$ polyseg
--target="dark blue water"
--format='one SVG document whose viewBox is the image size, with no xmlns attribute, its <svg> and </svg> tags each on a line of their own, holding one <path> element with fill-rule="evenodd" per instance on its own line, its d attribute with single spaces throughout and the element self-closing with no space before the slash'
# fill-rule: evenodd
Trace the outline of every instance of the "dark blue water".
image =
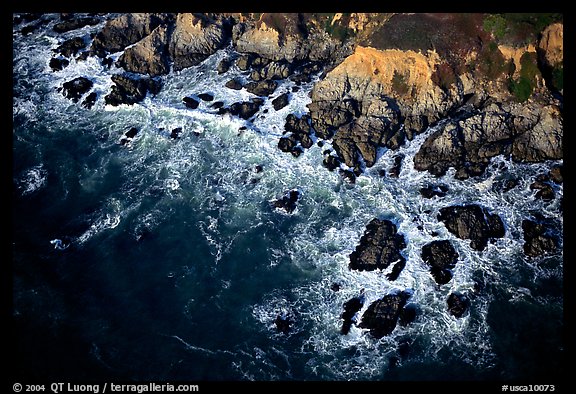
<svg viewBox="0 0 576 394">
<path fill-rule="evenodd" d="M 186 95 L 210 92 L 228 104 L 251 97 L 250 93 L 225 89 L 224 82 L 242 73 L 235 68 L 219 76 L 214 67 L 232 48 L 221 51 L 198 66 L 164 77 L 162 93 L 133 106 L 105 107 L 103 99 L 111 87 L 110 75 L 122 70 L 104 68 L 94 59 L 72 63 L 61 72 L 52 72 L 48 66 L 52 50 L 67 38 L 96 31 L 101 25 L 59 35 L 50 30 L 58 15 L 44 15 L 46 25 L 23 37 L 14 26 L 13 63 L 13 164 L 12 175 L 13 359 L 15 377 L 62 379 L 205 380 L 529 380 L 549 385 L 563 373 L 563 251 L 530 260 L 522 252 L 522 221 L 537 211 L 555 220 L 561 236 L 563 220 L 559 202 L 564 188 L 558 185 L 553 202 L 537 200 L 529 186 L 535 176 L 550 169 L 554 162 L 520 166 L 500 156 L 482 177 L 458 182 L 451 172 L 439 180 L 414 170 L 411 158 L 432 129 L 400 148 L 406 156 L 400 178 L 380 177 L 377 171 L 391 166 L 395 152 L 383 151 L 378 163 L 351 186 L 322 166 L 322 148 L 314 146 L 299 158 L 280 152 L 276 145 L 288 113 L 305 114 L 311 83 L 292 95 L 290 105 L 276 113 L 268 100 L 254 123 L 215 114 L 203 102 L 197 110 L 186 109 L 180 100 Z M 395 290 L 410 290 L 420 313 L 415 321 L 378 341 L 355 325 L 348 335 L 340 335 L 342 304 L 364 288 L 369 303 Z M 348 255 L 354 250 L 368 222 L 375 217 L 392 219 L 407 240 L 406 267 L 396 282 L 387 281 L 385 273 L 348 271 Z M 478 203 L 501 215 L 507 234 L 479 253 L 450 234 L 436 218 L 439 208 L 458 203 Z M 435 238 L 451 239 L 461 257 L 448 284 L 438 287 L 420 257 L 421 247 Z M 77 76 L 89 76 L 100 99 L 90 111 L 63 97 L 56 89 Z M 459 320 L 448 313 L 445 302 L 451 291 L 472 292 L 478 285 L 468 313 Z M 274 209 L 270 202 L 294 187 L 303 193 L 296 210 L 290 215 Z M 423 199 L 418 190 L 429 181 L 448 184 L 451 192 L 444 198 Z M 273 320 L 280 314 L 290 314 L 295 320 L 288 334 L 277 331 Z M 506 175 L 520 178 L 519 186 L 504 194 L 496 185 Z M 120 145 L 120 139 L 131 126 L 140 130 L 130 145 Z M 184 129 L 179 140 L 170 139 L 168 132 L 178 126 Z M 54 248 L 56 238 L 69 245 L 64 251 Z M 277 94 L 291 88 L 292 81 L 283 81 Z"/>
</svg>

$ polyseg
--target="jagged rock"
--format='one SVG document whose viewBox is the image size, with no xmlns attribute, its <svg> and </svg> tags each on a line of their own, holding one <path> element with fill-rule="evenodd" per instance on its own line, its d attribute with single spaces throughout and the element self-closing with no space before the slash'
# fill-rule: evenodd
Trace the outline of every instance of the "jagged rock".
<svg viewBox="0 0 576 394">
<path fill-rule="evenodd" d="M 50 68 L 54 71 L 60 71 L 64 68 L 69 65 L 69 61 L 67 59 L 63 58 L 51 58 L 49 64 Z"/>
<path fill-rule="evenodd" d="M 151 33 L 131 47 L 127 48 L 117 61 L 118 65 L 127 71 L 142 74 L 146 74 L 152 77 L 167 74 L 170 70 L 169 62 L 166 45 L 167 37 L 167 28 L 163 26 L 157 26 Z"/>
<path fill-rule="evenodd" d="M 282 137 L 279 139 L 278 146 L 279 149 L 284 152 L 289 153 L 297 146 L 297 142 L 295 138 L 292 136 L 288 137 Z"/>
<path fill-rule="evenodd" d="M 182 133 L 182 129 L 183 128 L 179 127 L 172 130 L 170 136 L 173 139 L 177 139 L 181 138 L 180 135 Z"/>
<path fill-rule="evenodd" d="M 523 248 L 524 252 L 527 256 L 534 257 L 555 252 L 557 247 L 557 241 L 555 237 L 550 234 L 550 230 L 544 223 L 540 223 L 526 218 L 522 223 L 522 227 L 524 234 L 524 240 L 525 242 Z"/>
<path fill-rule="evenodd" d="M 394 158 L 394 163 L 393 165 L 388 171 L 389 176 L 394 178 L 398 178 L 400 174 L 401 170 L 402 163 L 404 158 L 404 154 L 396 154 Z"/>
<path fill-rule="evenodd" d="M 278 87 L 278 83 L 276 81 L 268 80 L 256 82 L 250 82 L 245 85 L 246 90 L 249 92 L 259 96 L 268 96 L 272 94 L 276 89 Z"/>
<path fill-rule="evenodd" d="M 378 339 L 390 334 L 394 329 L 405 305 L 411 294 L 405 290 L 394 294 L 389 294 L 369 305 L 367 309 L 362 316 L 359 327 L 369 329 L 372 336 Z"/>
<path fill-rule="evenodd" d="M 446 240 L 437 240 L 423 246 L 421 255 L 424 262 L 430 266 L 430 271 L 435 280 L 439 284 L 446 284 L 452 279 L 452 270 L 455 266 L 458 260 L 459 255 L 452 245 L 450 241 Z"/>
<path fill-rule="evenodd" d="M 562 157 L 562 123 L 555 107 L 551 106 L 539 107 L 530 104 L 525 106 L 491 104 L 462 120 L 452 120 L 429 136 L 414 157 L 414 167 L 418 170 L 427 170 L 437 176 L 444 175 L 449 167 L 457 169 L 456 178 L 460 179 L 481 175 L 492 157 L 503 154 L 512 156 L 515 161 L 526 162 L 536 162 L 551 159 L 558 159 Z"/>
<path fill-rule="evenodd" d="M 457 318 L 462 317 L 469 307 L 469 300 L 467 296 L 459 293 L 451 293 L 447 300 L 447 304 L 449 313 Z"/>
<path fill-rule="evenodd" d="M 439 210 L 438 220 L 442 221 L 448 230 L 458 238 L 471 240 L 470 245 L 473 249 L 481 251 L 485 249 L 489 239 L 496 238 L 502 238 L 505 234 L 504 225 L 500 217 L 496 214 L 490 214 L 486 209 L 475 204 L 470 205 L 453 206 L 442 208 Z"/>
<path fill-rule="evenodd" d="M 297 189 L 293 189 L 288 191 L 285 195 L 278 199 L 272 201 L 272 206 L 277 209 L 281 209 L 290 214 L 295 210 L 297 206 L 296 204 L 300 197 L 302 193 Z"/>
<path fill-rule="evenodd" d="M 273 100 L 272 99 L 272 104 L 275 110 L 277 111 L 283 108 L 288 105 L 289 101 L 289 92 L 288 94 L 287 92 L 280 95 Z"/>
<path fill-rule="evenodd" d="M 348 334 L 352 325 L 352 324 L 356 322 L 356 314 L 362 307 L 364 305 L 365 299 L 364 291 L 362 290 L 358 296 L 356 296 L 345 302 L 343 306 L 344 310 L 340 317 L 343 319 L 341 330 L 341 334 L 344 335 Z"/>
<path fill-rule="evenodd" d="M 446 185 L 442 184 L 436 185 L 429 184 L 420 189 L 420 193 L 424 198 L 428 198 L 429 199 L 435 196 L 440 197 L 444 197 L 449 189 Z"/>
<path fill-rule="evenodd" d="M 100 23 L 100 19 L 93 17 L 80 17 L 82 18 L 71 19 L 60 22 L 54 25 L 53 30 L 58 33 L 63 33 L 68 31 L 75 30 L 81 28 L 85 26 L 92 25 L 90 26 Z"/>
<path fill-rule="evenodd" d="M 351 50 L 351 44 L 332 37 L 321 29 L 312 28 L 313 25 L 308 25 L 298 14 L 290 13 L 264 13 L 258 22 L 247 21 L 236 24 L 232 30 L 232 40 L 237 52 L 258 54 L 262 57 L 275 61 L 285 60 L 291 63 L 297 60 L 323 61 L 344 58 Z"/>
<path fill-rule="evenodd" d="M 130 13 L 123 14 L 114 19 L 107 21 L 103 29 L 97 33 L 93 41 L 90 49 L 91 53 L 103 58 L 108 54 L 118 52 L 123 50 L 130 45 L 134 44 L 141 40 L 148 35 L 163 22 L 165 16 L 157 14 L 145 13 Z"/>
<path fill-rule="evenodd" d="M 395 224 L 388 220 L 382 220 L 375 218 L 369 222 L 356 248 L 350 255 L 350 259 L 349 268 L 353 270 L 366 271 L 370 271 L 378 269 L 382 270 L 388 268 L 392 263 L 394 265 L 391 273 L 387 275 L 389 280 L 394 280 L 397 278 L 404 267 L 406 262 L 405 258 L 400 254 L 400 250 L 405 249 L 406 245 L 403 235 L 398 234 Z"/>
<path fill-rule="evenodd" d="M 85 77 L 78 77 L 70 81 L 64 83 L 62 87 L 62 92 L 65 97 L 70 99 L 75 102 L 76 102 L 87 92 L 91 89 L 93 85 L 92 81 Z"/>
<path fill-rule="evenodd" d="M 262 99 L 254 98 L 247 102 L 237 102 L 232 104 L 228 110 L 228 112 L 235 116 L 238 116 L 246 120 L 247 120 L 256 114 L 256 113 L 260 108 L 264 102 Z"/>
<path fill-rule="evenodd" d="M 155 95 L 161 90 L 161 83 L 157 80 L 149 78 L 133 78 L 126 75 L 115 74 L 111 78 L 115 85 L 113 85 L 110 93 L 105 98 L 105 104 L 116 106 L 123 104 L 131 105 L 141 101 L 145 98 L 148 93 Z"/>
<path fill-rule="evenodd" d="M 59 53 L 66 57 L 70 57 L 74 55 L 79 51 L 85 48 L 87 44 L 86 44 L 85 40 L 81 37 L 75 37 L 65 41 L 56 48 L 55 52 Z"/>
<path fill-rule="evenodd" d="M 250 77 L 253 81 L 270 80 L 276 80 L 285 79 L 289 77 L 292 73 L 292 65 L 284 60 L 279 62 L 271 62 L 261 68 L 253 70 L 250 75 Z M 254 65 L 254 62 L 251 64 Z"/>
<path fill-rule="evenodd" d="M 177 15 L 173 30 L 170 39 L 168 51 L 173 63 L 174 70 L 178 71 L 191 66 L 198 64 L 227 44 L 229 40 L 228 28 L 226 21 L 218 21 L 207 17 L 189 13 L 182 13 Z"/>
<path fill-rule="evenodd" d="M 122 145 L 126 145 L 134 139 L 134 138 L 137 134 L 139 130 L 137 128 L 133 127 L 129 129 L 120 140 L 120 144 Z"/>
<path fill-rule="evenodd" d="M 95 92 L 91 92 L 84 100 L 82 103 L 82 106 L 88 109 L 91 109 L 95 103 L 97 99 L 97 93 Z"/>
<path fill-rule="evenodd" d="M 217 69 L 218 74 L 222 74 L 227 72 L 230 68 L 232 64 L 230 60 L 228 59 L 222 59 L 217 66 L 216 71 Z"/>
</svg>

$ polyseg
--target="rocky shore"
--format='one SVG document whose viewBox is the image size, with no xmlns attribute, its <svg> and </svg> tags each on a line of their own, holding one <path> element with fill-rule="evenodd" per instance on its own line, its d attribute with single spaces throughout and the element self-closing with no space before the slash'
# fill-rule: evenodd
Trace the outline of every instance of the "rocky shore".
<svg viewBox="0 0 576 394">
<path fill-rule="evenodd" d="M 117 16 L 106 20 L 99 32 L 88 39 L 82 35 L 64 40 L 56 46 L 48 67 L 56 73 L 66 68 L 74 57 L 79 62 L 95 56 L 105 68 L 115 65 L 119 71 L 111 76 L 112 88 L 104 97 L 97 97 L 89 74 L 66 82 L 59 88 L 65 97 L 90 109 L 99 100 L 110 106 L 132 105 L 161 92 L 163 78 L 173 72 L 197 65 L 221 49 L 232 46 L 237 54 L 218 63 L 217 72 L 222 75 L 234 66 L 245 73 L 248 83 L 231 78 L 225 85 L 228 89 L 247 90 L 253 98 L 226 106 L 217 101 L 210 104 L 220 115 L 229 114 L 251 121 L 268 99 L 276 112 L 289 105 L 290 93 L 276 91 L 280 80 L 291 79 L 296 86 L 316 80 L 306 114 L 288 114 L 283 135 L 278 141 L 278 154 L 290 153 L 296 159 L 315 144 L 330 143 L 331 147 L 323 151 L 323 164 L 329 171 L 337 171 L 350 183 L 378 162 L 381 151 L 396 150 L 431 126 L 436 126 L 413 158 L 414 168 L 440 177 L 453 168 L 457 180 L 482 175 L 493 158 L 501 155 L 516 162 L 536 163 L 563 159 L 563 23 L 561 15 L 533 14 L 513 17 L 507 14 L 244 14 L 138 13 Z M 403 251 L 408 241 L 392 222 L 376 218 L 368 223 L 356 249 L 350 254 L 349 269 L 359 271 L 390 270 L 386 277 L 392 282 L 400 275 L 407 261 Z M 417 315 L 409 307 L 410 291 L 387 294 L 367 306 L 360 319 L 355 316 L 365 307 L 363 294 L 344 304 L 342 335 L 346 335 L 353 325 L 369 330 L 376 339 L 391 333 L 397 325 L 408 325 Z M 442 207 L 438 219 L 456 239 L 469 240 L 471 248 L 481 253 L 492 240 L 505 236 L 506 227 L 500 215 L 470 201 L 463 205 Z M 452 279 L 452 272 L 460 257 L 451 240 L 438 240 L 424 246 L 421 255 L 437 285 L 445 285 Z M 525 256 L 535 257 L 558 250 L 550 218 L 530 217 L 522 223 Z M 97 25 L 103 18 L 62 14 L 53 30 L 68 34 L 87 25 Z M 562 182 L 560 163 L 557 171 L 533 180 L 540 199 L 554 199 L 554 186 Z M 271 206 L 292 215 L 298 206 L 299 190 L 279 191 L 280 196 Z M 446 310 L 457 319 L 465 315 L 470 302 L 466 295 L 450 293 Z M 31 33 L 42 21 L 38 16 L 26 14 L 14 17 L 22 35 Z M 197 97 L 182 97 L 182 105 L 194 111 L 202 100 L 210 103 L 216 98 L 205 92 Z M 442 197 L 451 191 L 444 185 L 430 186 L 421 190 L 424 198 Z M 293 318 L 278 318 L 278 330 L 288 334 Z M 400 177 L 403 157 L 398 154 L 394 168 L 386 175 Z M 122 138 L 124 145 L 138 132 L 136 128 Z M 502 190 L 514 187 L 513 179 Z"/>
</svg>

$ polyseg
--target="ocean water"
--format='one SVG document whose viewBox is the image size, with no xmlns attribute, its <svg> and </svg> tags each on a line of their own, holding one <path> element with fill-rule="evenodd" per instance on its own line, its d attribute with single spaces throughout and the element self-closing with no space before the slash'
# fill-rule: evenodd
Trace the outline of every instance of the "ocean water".
<svg viewBox="0 0 576 394">
<path fill-rule="evenodd" d="M 102 67 L 96 59 L 73 61 L 61 71 L 53 72 L 48 65 L 54 49 L 65 39 L 97 32 L 103 23 L 58 35 L 51 30 L 59 15 L 43 15 L 46 24 L 26 36 L 18 32 L 23 25 L 13 27 L 12 310 L 15 376 L 35 378 L 213 381 L 446 381 L 529 380 L 550 385 L 563 373 L 563 244 L 562 185 L 555 185 L 556 198 L 551 203 L 537 199 L 530 185 L 536 177 L 562 161 L 520 165 L 503 156 L 495 158 L 482 177 L 457 181 L 452 170 L 440 179 L 414 169 L 412 159 L 433 127 L 395 152 L 382 149 L 378 161 L 351 185 L 322 166 L 323 147 L 315 145 L 297 158 L 276 148 L 287 114 L 305 115 L 313 82 L 290 94 L 290 105 L 276 112 L 270 101 L 295 85 L 287 79 L 265 103 L 252 123 L 229 115 L 219 115 L 204 101 L 193 111 L 182 104 L 182 97 L 208 92 L 227 105 L 254 97 L 249 92 L 224 88 L 227 79 L 247 76 L 234 67 L 221 76 L 216 71 L 217 62 L 235 52 L 229 46 L 196 66 L 162 77 L 164 87 L 158 95 L 131 106 L 107 107 L 103 99 L 111 87 L 110 76 L 122 70 Z M 396 281 L 386 280 L 386 271 L 360 272 L 348 270 L 349 254 L 354 250 L 368 222 L 375 217 L 392 220 L 406 240 L 406 266 Z M 415 321 L 378 340 L 355 325 L 347 336 L 341 334 L 343 303 L 365 290 L 366 301 L 360 314 L 375 300 L 399 290 L 407 290 L 418 313 Z M 471 249 L 468 241 L 455 238 L 436 218 L 440 209 L 449 205 L 476 203 L 501 216 L 507 233 L 480 252 Z M 538 213 L 554 220 L 560 243 L 557 253 L 536 258 L 524 256 L 521 221 Z M 436 239 L 450 239 L 460 256 L 451 281 L 439 287 L 421 258 L 422 246 Z M 93 80 L 98 99 L 92 110 L 66 99 L 58 90 L 63 83 L 81 75 Z M 470 310 L 460 319 L 449 315 L 445 301 L 452 291 L 470 294 Z M 302 192 L 295 211 L 289 214 L 273 208 L 270 202 L 295 188 Z M 446 197 L 423 198 L 418 190 L 429 183 L 442 183 L 450 187 Z M 399 178 L 378 175 L 381 169 L 389 170 L 398 151 L 406 155 Z M 274 322 L 278 315 L 290 315 L 294 322 L 287 334 L 277 331 Z M 500 183 L 511 176 L 519 179 L 518 186 L 504 194 Z M 118 142 L 131 127 L 140 130 L 127 146 Z M 181 126 L 181 139 L 170 139 L 170 131 Z M 64 241 L 65 249 L 56 248 L 58 239 Z"/>
</svg>

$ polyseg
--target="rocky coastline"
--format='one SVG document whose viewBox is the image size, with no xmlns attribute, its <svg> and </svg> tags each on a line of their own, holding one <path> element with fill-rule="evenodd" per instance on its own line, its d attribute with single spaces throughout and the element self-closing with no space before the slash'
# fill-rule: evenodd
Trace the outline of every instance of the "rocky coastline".
<svg viewBox="0 0 576 394">
<path fill-rule="evenodd" d="M 296 159 L 315 144 L 330 143 L 332 148 L 324 150 L 323 163 L 328 171 L 338 171 L 349 184 L 378 162 L 379 151 L 398 149 L 432 126 L 436 126 L 413 158 L 414 168 L 440 177 L 453 169 L 455 178 L 461 180 L 482 175 L 493 158 L 501 155 L 517 162 L 532 163 L 563 160 L 563 23 L 560 15 L 546 15 L 504 20 L 509 28 L 502 32 L 498 23 L 507 16 L 492 14 L 255 14 L 127 13 L 106 20 L 100 31 L 88 40 L 82 35 L 61 41 L 48 65 L 54 73 L 65 69 L 73 57 L 77 62 L 95 56 L 105 68 L 114 65 L 121 71 L 111 76 L 112 88 L 103 98 L 94 93 L 89 75 L 65 82 L 60 93 L 90 110 L 99 99 L 109 106 L 132 105 L 161 92 L 163 76 L 196 65 L 230 45 L 238 56 L 224 59 L 216 70 L 222 75 L 234 66 L 246 73 L 248 84 L 231 78 L 225 87 L 252 93 L 252 99 L 225 106 L 216 97 L 200 91 L 196 97 L 182 97 L 182 106 L 194 111 L 205 100 L 219 115 L 230 114 L 249 121 L 258 115 L 264 102 L 270 99 L 276 112 L 289 105 L 290 92 L 277 93 L 278 81 L 290 78 L 297 85 L 315 80 L 307 115 L 288 114 L 283 135 L 278 141 L 278 155 L 289 153 Z M 424 246 L 421 255 L 438 287 L 449 283 L 460 257 L 452 242 L 469 239 L 471 248 L 479 252 L 509 231 L 500 215 L 470 201 L 463 205 L 442 207 L 438 219 L 457 240 L 438 240 Z M 407 260 L 402 251 L 410 241 L 397 232 L 396 224 L 375 214 L 350 257 L 348 269 L 360 271 L 388 270 L 387 279 L 393 281 L 401 274 Z M 414 308 L 409 307 L 410 290 L 386 294 L 367 306 L 362 293 L 343 304 L 341 335 L 347 335 L 353 326 L 367 330 L 378 339 L 418 318 Z M 528 259 L 557 251 L 558 245 L 553 229 L 557 225 L 553 218 L 531 216 L 523 221 L 524 252 Z M 562 182 L 562 164 L 557 165 L 555 170 L 534 179 L 535 198 L 554 200 L 554 187 Z M 99 24 L 102 17 L 61 14 L 53 30 L 67 34 L 84 26 Z M 280 197 L 271 203 L 271 207 L 290 215 L 297 211 L 299 190 L 278 190 Z M 464 317 L 471 301 L 466 294 L 450 293 L 445 309 L 455 318 Z M 21 26 L 20 34 L 29 34 L 42 21 L 37 15 L 16 15 L 14 23 Z M 421 191 L 423 197 L 440 199 L 451 191 L 442 185 L 431 185 Z M 279 317 L 276 323 L 279 332 L 289 334 L 294 318 Z M 400 177 L 403 157 L 398 154 L 395 167 L 383 176 Z M 138 131 L 131 128 L 120 141 L 126 145 Z M 513 179 L 501 187 L 503 193 L 515 186 Z M 173 130 L 171 136 L 177 139 L 182 130 Z"/>
</svg>

